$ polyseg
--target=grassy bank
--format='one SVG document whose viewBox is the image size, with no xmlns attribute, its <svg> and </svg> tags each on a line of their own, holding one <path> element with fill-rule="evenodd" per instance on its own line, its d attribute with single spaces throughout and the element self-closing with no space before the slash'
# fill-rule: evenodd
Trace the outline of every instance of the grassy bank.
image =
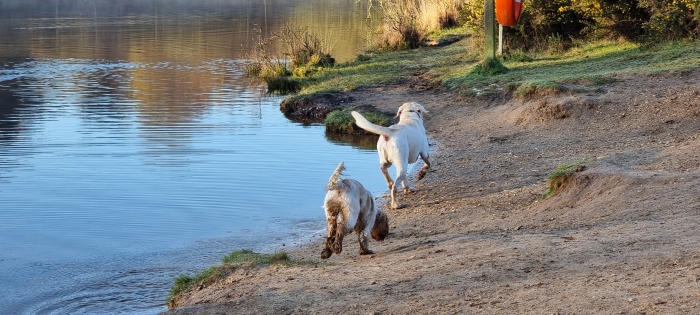
<svg viewBox="0 0 700 315">
<path fill-rule="evenodd" d="M 354 61 L 321 70 L 310 77 L 302 79 L 299 93 L 287 98 L 288 103 L 312 99 L 315 94 L 348 91 L 364 87 L 397 84 L 417 77 L 433 86 L 439 86 L 466 95 L 478 96 L 482 95 L 505 94 L 516 96 L 530 96 L 545 92 L 560 91 L 605 83 L 617 76 L 632 75 L 648 75 L 681 71 L 700 66 L 700 41 L 672 42 L 653 47 L 643 47 L 636 43 L 603 41 L 591 43 L 580 43 L 575 47 L 563 53 L 539 53 L 507 52 L 501 62 L 509 70 L 499 75 L 482 75 L 473 70 L 482 61 L 480 39 L 472 39 L 463 28 L 439 33 L 436 37 L 445 36 L 464 35 L 465 39 L 443 47 L 424 47 L 408 50 L 361 55 Z"/>
<path fill-rule="evenodd" d="M 207 286 L 225 278 L 232 273 L 238 268 L 250 268 L 258 266 L 275 265 L 288 265 L 303 264 L 304 262 L 295 261 L 290 259 L 286 252 L 282 251 L 271 254 L 264 254 L 256 253 L 250 250 L 238 250 L 232 252 L 224 257 L 220 265 L 208 268 L 194 275 L 181 275 L 175 279 L 169 294 L 168 305 L 172 307 L 175 297 L 194 288 Z"/>
</svg>

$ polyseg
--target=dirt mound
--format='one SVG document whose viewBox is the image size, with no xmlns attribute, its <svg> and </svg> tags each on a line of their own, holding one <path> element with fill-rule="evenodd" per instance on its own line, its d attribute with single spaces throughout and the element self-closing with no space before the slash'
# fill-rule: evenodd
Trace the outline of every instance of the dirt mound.
<svg viewBox="0 0 700 315">
<path fill-rule="evenodd" d="M 518 124 L 525 124 L 535 122 L 546 122 L 563 119 L 580 117 L 588 114 L 595 109 L 595 102 L 591 99 L 578 95 L 574 95 L 563 97 L 547 97 L 540 99 L 532 99 L 512 102 L 511 107 L 504 115 L 504 120 L 511 123 Z"/>
</svg>

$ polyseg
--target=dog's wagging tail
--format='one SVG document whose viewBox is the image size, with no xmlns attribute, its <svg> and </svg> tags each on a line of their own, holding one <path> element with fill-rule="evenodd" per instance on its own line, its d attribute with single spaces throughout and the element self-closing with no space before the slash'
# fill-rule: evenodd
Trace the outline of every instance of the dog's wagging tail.
<svg viewBox="0 0 700 315">
<path fill-rule="evenodd" d="M 380 135 L 376 145 L 380 161 L 380 169 L 391 192 L 391 207 L 397 209 L 403 206 L 399 204 L 397 191 L 399 185 L 403 187 L 404 194 L 416 191 L 407 181 L 407 172 L 409 164 L 414 163 L 420 157 L 425 163 L 417 175 L 417 180 L 421 180 L 426 175 L 431 164 L 430 150 L 423 122 L 424 115 L 429 112 L 421 104 L 414 102 L 407 102 L 399 107 L 396 117 L 400 118 L 398 123 L 388 127 L 380 126 L 372 123 L 359 113 L 355 111 L 351 112 L 357 126 L 367 131 Z M 393 165 L 396 169 L 396 182 L 392 179 L 387 170 Z"/>
<path fill-rule="evenodd" d="M 374 254 L 368 247 L 368 236 L 378 241 L 384 240 L 389 232 L 389 224 L 387 215 L 375 207 L 373 196 L 356 180 L 342 178 L 342 172 L 346 169 L 342 161 L 336 168 L 326 186 L 327 192 L 323 207 L 326 215 L 328 232 L 324 248 L 321 253 L 321 258 L 325 259 L 330 257 L 333 253 L 338 254 L 342 252 L 342 243 L 345 235 L 353 232 L 357 233 L 360 246 L 360 255 Z"/>
</svg>

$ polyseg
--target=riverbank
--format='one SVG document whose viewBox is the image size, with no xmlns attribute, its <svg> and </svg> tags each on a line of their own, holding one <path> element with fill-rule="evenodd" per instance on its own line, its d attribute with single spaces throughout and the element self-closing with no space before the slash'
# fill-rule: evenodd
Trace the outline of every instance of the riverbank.
<svg viewBox="0 0 700 315">
<path fill-rule="evenodd" d="M 417 79 L 376 87 L 364 87 L 347 92 L 349 105 L 372 104 L 384 111 L 393 111 L 405 101 L 418 101 L 429 110 L 425 124 L 435 150 L 435 162 L 428 175 L 417 184 L 418 192 L 401 198 L 406 207 L 395 211 L 384 206 L 390 217 L 391 234 L 383 243 L 369 242 L 375 255 L 359 257 L 357 243 L 347 238 L 344 252 L 325 261 L 320 260 L 321 243 L 288 252 L 291 259 L 312 262 L 293 266 L 240 267 L 216 284 L 183 294 L 175 300 L 176 308 L 164 314 L 210 314 L 214 313 L 259 314 L 323 314 L 333 312 L 357 314 L 433 314 L 437 313 L 530 314 L 554 313 L 571 314 L 632 314 L 643 313 L 688 314 L 700 307 L 698 280 L 700 276 L 700 244 L 695 233 L 700 226 L 700 140 L 697 129 L 700 118 L 700 68 L 649 75 L 619 75 L 598 84 L 587 82 L 567 91 L 540 91 L 525 98 L 501 96 L 470 96 L 433 87 L 430 81 Z M 584 160 L 585 170 L 574 175 L 557 194 L 543 200 L 547 175 L 559 165 Z M 377 180 L 383 180 L 378 169 Z"/>
</svg>

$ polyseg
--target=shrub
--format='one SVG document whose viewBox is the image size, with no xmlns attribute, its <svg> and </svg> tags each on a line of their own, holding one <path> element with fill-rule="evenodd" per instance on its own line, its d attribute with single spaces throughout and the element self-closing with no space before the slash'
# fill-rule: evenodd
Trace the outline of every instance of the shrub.
<svg viewBox="0 0 700 315">
<path fill-rule="evenodd" d="M 693 0 L 678 0 L 674 1 L 652 0 L 640 0 L 640 6 L 650 12 L 648 20 L 643 25 L 646 41 L 658 42 L 668 40 L 674 40 L 686 38 L 696 38 L 700 36 L 700 2 Z"/>
<path fill-rule="evenodd" d="M 528 0 L 524 6 L 520 21 L 517 25 L 504 28 L 504 48 L 509 49 L 518 49 L 528 51 L 538 51 L 559 52 L 569 49 L 578 39 L 607 39 L 654 43 L 687 38 L 693 39 L 700 37 L 700 3 L 696 0 L 622 0 L 618 1 L 600 0 Z M 460 10 L 460 21 L 476 34 L 483 34 L 484 24 L 483 0 L 465 0 Z"/>
<path fill-rule="evenodd" d="M 290 77 L 304 78 L 310 76 L 322 67 L 334 66 L 335 60 L 327 53 L 331 47 L 327 42 L 308 32 L 308 28 L 296 28 L 289 26 L 285 26 L 280 33 L 275 34 L 271 37 L 263 37 L 260 28 L 255 29 L 257 36 L 248 58 L 248 62 L 244 65 L 244 69 L 248 75 L 259 77 L 267 83 L 269 93 L 282 94 L 297 93 L 301 88 L 301 82 Z M 267 47 L 276 41 L 281 41 L 285 47 L 285 54 L 290 60 L 270 56 L 267 51 Z"/>
<path fill-rule="evenodd" d="M 285 54 L 290 60 L 292 68 L 307 66 L 313 67 L 318 66 L 328 67 L 334 65 L 335 59 L 331 57 L 330 53 L 333 43 L 314 34 L 309 32 L 308 27 L 294 27 L 290 25 L 286 25 L 280 32 L 274 35 L 284 44 L 285 50 Z"/>
</svg>

